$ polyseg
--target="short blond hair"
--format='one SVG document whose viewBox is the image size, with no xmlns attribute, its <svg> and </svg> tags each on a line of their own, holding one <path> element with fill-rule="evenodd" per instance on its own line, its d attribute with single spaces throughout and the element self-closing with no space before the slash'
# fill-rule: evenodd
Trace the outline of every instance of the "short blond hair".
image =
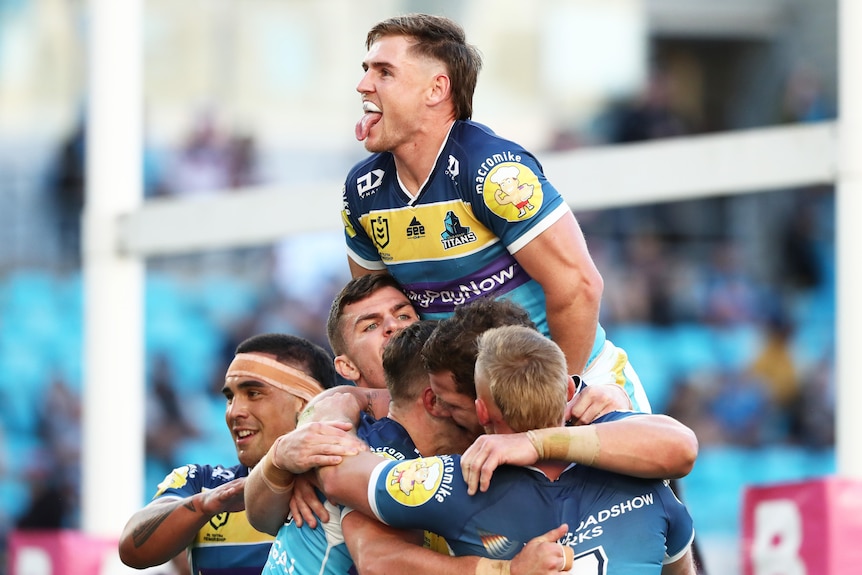
<svg viewBox="0 0 862 575">
<path fill-rule="evenodd" d="M 563 422 L 567 397 L 569 379 L 565 357 L 557 344 L 537 331 L 521 326 L 504 326 L 486 331 L 478 338 L 478 353 L 475 371 L 484 375 L 489 384 L 491 396 L 509 427 L 516 432 L 559 426 Z"/>
</svg>

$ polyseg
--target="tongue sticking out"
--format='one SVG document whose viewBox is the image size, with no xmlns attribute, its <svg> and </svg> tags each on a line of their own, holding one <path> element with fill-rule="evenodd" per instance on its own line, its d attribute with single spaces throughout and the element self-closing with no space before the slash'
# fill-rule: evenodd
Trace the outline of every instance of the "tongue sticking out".
<svg viewBox="0 0 862 575">
<path fill-rule="evenodd" d="M 380 120 L 382 115 L 380 113 L 370 112 L 366 112 L 363 116 L 357 123 L 355 129 L 356 140 L 363 141 L 367 138 L 372 127 Z"/>
</svg>

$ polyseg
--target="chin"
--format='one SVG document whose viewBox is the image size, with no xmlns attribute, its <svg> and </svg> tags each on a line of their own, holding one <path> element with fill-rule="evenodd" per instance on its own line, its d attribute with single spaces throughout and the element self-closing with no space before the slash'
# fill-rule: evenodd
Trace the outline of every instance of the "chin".
<svg viewBox="0 0 862 575">
<path fill-rule="evenodd" d="M 366 140 L 364 148 L 370 153 L 380 153 L 386 150 L 380 146 L 376 145 L 369 140 Z"/>
</svg>

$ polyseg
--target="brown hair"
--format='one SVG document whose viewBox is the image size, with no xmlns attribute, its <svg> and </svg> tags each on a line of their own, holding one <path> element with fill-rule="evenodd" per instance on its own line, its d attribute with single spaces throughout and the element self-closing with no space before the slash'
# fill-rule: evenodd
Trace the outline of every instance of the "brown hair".
<svg viewBox="0 0 862 575">
<path fill-rule="evenodd" d="M 390 18 L 375 25 L 368 33 L 365 47 L 369 49 L 380 38 L 388 36 L 404 36 L 416 40 L 409 49 L 416 54 L 431 58 L 443 63 L 446 67 L 450 78 L 452 99 L 456 120 L 469 120 L 472 116 L 472 101 L 482 63 L 481 55 L 476 47 L 467 43 L 465 33 L 462 27 L 451 19 L 439 16 L 424 14 L 409 14 Z"/>
<path fill-rule="evenodd" d="M 342 328 L 341 321 L 344 316 L 344 308 L 349 305 L 365 299 L 385 287 L 392 287 L 403 293 L 403 289 L 394 277 L 388 274 L 367 274 L 350 280 L 335 297 L 331 305 L 326 325 L 328 341 L 333 352 L 336 356 L 346 353 L 347 347 Z"/>
<path fill-rule="evenodd" d="M 453 315 L 439 322 L 438 327 L 426 343 L 422 350 L 422 360 L 428 372 L 437 373 L 448 370 L 452 372 L 458 392 L 469 397 L 476 398 L 474 375 L 478 336 L 489 329 L 507 325 L 519 325 L 535 329 L 527 311 L 520 305 L 510 300 L 502 298 L 483 297 L 456 308 Z"/>
<path fill-rule="evenodd" d="M 394 335 L 383 351 L 382 363 L 385 374 L 386 385 L 394 405 L 405 405 L 414 401 L 429 384 L 428 373 L 419 357 L 419 352 L 437 324 L 437 320 L 421 320 L 404 328 Z"/>
</svg>

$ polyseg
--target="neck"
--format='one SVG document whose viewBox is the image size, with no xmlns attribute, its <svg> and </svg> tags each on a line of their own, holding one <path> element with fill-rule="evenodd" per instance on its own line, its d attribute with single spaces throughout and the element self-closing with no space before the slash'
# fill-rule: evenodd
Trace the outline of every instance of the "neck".
<svg viewBox="0 0 862 575">
<path fill-rule="evenodd" d="M 432 417 L 425 409 L 420 401 L 402 410 L 391 404 L 388 417 L 402 425 L 410 436 L 420 454 L 424 457 L 435 455 L 447 454 L 451 452 L 451 440 L 448 430 L 445 426 L 448 421 Z"/>
<path fill-rule="evenodd" d="M 443 145 L 455 120 L 451 120 L 441 124 L 440 128 L 418 135 L 400 148 L 393 151 L 398 177 L 401 183 L 411 195 L 416 196 L 424 183 L 428 178 L 436 162 Z"/>
</svg>

